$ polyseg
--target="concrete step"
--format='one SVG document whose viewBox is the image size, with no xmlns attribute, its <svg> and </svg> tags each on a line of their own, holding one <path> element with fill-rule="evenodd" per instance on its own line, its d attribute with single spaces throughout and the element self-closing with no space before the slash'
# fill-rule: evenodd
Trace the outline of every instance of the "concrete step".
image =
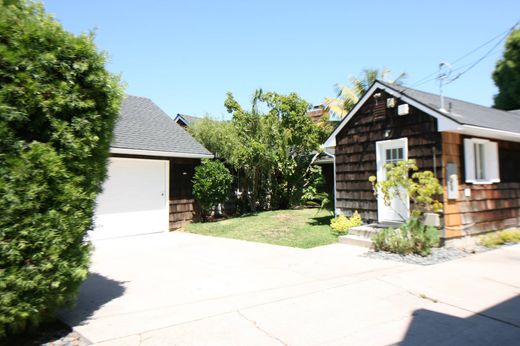
<svg viewBox="0 0 520 346">
<path fill-rule="evenodd" d="M 362 226 L 353 227 L 349 229 L 348 234 L 351 235 L 367 238 L 369 239 L 380 231 L 380 229 L 379 228 L 375 228 L 367 225 L 360 225 Z"/>
<path fill-rule="evenodd" d="M 348 235 L 340 236 L 338 237 L 338 241 L 341 243 L 351 245 L 363 247 L 370 248 L 374 245 L 371 239 L 366 237 L 349 234 Z"/>
</svg>

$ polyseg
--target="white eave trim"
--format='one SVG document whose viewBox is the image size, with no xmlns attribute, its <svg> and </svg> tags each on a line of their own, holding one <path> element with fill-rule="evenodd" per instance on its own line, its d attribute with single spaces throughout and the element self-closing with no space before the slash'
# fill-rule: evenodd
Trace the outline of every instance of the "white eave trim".
<svg viewBox="0 0 520 346">
<path fill-rule="evenodd" d="M 190 158 L 212 158 L 215 156 L 211 154 L 197 154 L 189 153 L 173 152 L 161 151 L 145 150 L 135 149 L 121 148 L 111 147 L 109 152 L 115 154 L 138 155 L 148 156 L 165 157 Z"/>
<path fill-rule="evenodd" d="M 508 131 L 487 128 L 471 125 L 463 125 L 458 129 L 452 130 L 450 131 L 470 136 L 474 136 L 507 141 L 520 142 L 520 133 Z"/>
</svg>

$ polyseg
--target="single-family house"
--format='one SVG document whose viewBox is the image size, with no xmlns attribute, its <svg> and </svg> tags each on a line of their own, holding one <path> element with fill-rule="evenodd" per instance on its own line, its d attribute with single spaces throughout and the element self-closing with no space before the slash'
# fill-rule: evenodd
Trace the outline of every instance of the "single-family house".
<svg viewBox="0 0 520 346">
<path fill-rule="evenodd" d="M 114 137 L 111 145 L 107 179 L 104 183 L 102 193 L 98 195 L 94 230 L 90 232 L 91 239 L 99 239 L 166 231 L 181 227 L 192 220 L 195 206 L 192 191 L 192 180 L 194 169 L 202 158 L 210 158 L 214 156 L 192 137 L 170 117 L 148 98 L 127 95 L 123 101 L 114 132 Z"/>
<path fill-rule="evenodd" d="M 357 209 L 365 222 L 384 224 L 403 221 L 398 214 L 406 214 L 410 201 L 393 200 L 391 206 L 386 206 L 381 197 L 374 196 L 369 177 L 373 175 L 383 181 L 385 177 L 385 164 L 407 159 L 415 159 L 420 170 L 431 170 L 440 181 L 444 189 L 441 217 L 441 236 L 446 240 L 520 225 L 520 114 L 491 108 L 451 98 L 447 98 L 402 86 L 376 81 L 342 121 L 325 143 L 324 147 L 334 147 L 335 207 L 337 212 L 350 215 Z"/>
</svg>

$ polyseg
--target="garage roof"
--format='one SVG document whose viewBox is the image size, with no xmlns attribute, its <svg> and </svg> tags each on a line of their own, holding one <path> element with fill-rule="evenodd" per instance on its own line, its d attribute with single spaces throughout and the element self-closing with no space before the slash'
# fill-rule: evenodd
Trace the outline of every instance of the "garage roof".
<svg viewBox="0 0 520 346">
<path fill-rule="evenodd" d="M 123 101 L 115 128 L 113 141 L 111 147 L 111 152 L 115 153 L 173 157 L 191 157 L 196 158 L 213 157 L 213 155 L 180 126 L 169 116 L 148 98 L 136 96 L 127 95 Z"/>
</svg>

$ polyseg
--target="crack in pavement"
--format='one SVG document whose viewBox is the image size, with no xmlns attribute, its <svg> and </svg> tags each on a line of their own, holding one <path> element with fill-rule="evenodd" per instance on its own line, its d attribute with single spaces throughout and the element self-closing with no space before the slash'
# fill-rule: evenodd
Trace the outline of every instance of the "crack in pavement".
<svg viewBox="0 0 520 346">
<path fill-rule="evenodd" d="M 257 322 L 254 320 L 247 318 L 240 310 L 236 310 L 236 313 L 246 320 L 254 325 L 254 327 L 269 337 L 275 340 L 281 344 L 286 346 L 289 345 L 279 338 L 271 334 L 259 326 Z"/>
<path fill-rule="evenodd" d="M 453 307 L 464 311 L 469 312 L 477 316 L 481 316 L 481 317 L 490 319 L 495 321 L 501 323 L 520 329 L 520 325 L 516 324 L 516 323 L 505 320 L 486 314 L 482 312 L 475 311 L 450 303 L 440 300 L 436 298 L 433 298 L 422 293 L 418 293 L 409 290 L 397 284 L 387 281 L 382 278 L 375 278 L 380 281 L 401 289 L 407 293 L 416 297 L 420 299 L 424 299 L 429 300 L 436 304 L 441 304 Z"/>
</svg>

